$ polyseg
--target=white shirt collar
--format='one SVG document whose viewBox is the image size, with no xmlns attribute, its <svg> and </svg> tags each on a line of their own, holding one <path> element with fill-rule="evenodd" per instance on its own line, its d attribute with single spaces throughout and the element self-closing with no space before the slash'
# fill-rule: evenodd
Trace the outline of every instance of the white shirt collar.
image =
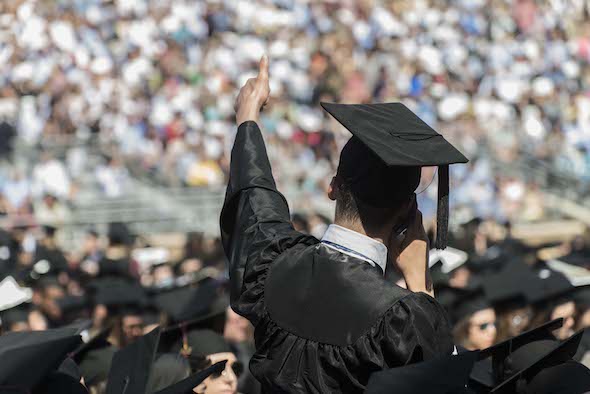
<svg viewBox="0 0 590 394">
<path fill-rule="evenodd" d="M 347 254 L 365 261 L 373 266 L 378 265 L 382 270 L 385 273 L 388 251 L 386 246 L 382 243 L 365 235 L 335 224 L 331 224 L 326 231 L 322 239 L 325 245 L 338 250 L 343 253 Z"/>
</svg>

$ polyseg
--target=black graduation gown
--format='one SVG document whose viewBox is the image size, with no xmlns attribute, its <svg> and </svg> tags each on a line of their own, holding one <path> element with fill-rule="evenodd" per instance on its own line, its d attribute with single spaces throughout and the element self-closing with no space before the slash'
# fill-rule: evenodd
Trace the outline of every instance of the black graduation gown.
<svg viewBox="0 0 590 394">
<path fill-rule="evenodd" d="M 256 352 L 250 361 L 250 371 L 261 382 L 264 392 L 315 393 L 358 393 L 363 391 L 372 372 L 451 354 L 453 347 L 449 324 L 443 308 L 431 297 L 422 293 L 413 293 L 384 280 L 379 270 L 360 260 L 328 247 L 315 238 L 295 231 L 291 223 L 287 201 L 276 189 L 261 132 L 255 122 L 249 121 L 239 126 L 232 152 L 229 183 L 221 216 L 221 232 L 224 249 L 228 258 L 231 283 L 231 306 L 236 312 L 250 320 L 255 327 Z"/>
</svg>

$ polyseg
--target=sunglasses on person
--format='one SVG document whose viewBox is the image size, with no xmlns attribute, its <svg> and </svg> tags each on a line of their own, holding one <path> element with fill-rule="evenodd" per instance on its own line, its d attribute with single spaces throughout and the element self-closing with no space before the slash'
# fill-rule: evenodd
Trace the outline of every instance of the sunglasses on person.
<svg viewBox="0 0 590 394">
<path fill-rule="evenodd" d="M 240 377 L 244 370 L 244 366 L 243 365 L 240 361 L 236 361 L 230 366 L 233 372 L 236 376 L 238 378 Z M 217 372 L 212 373 L 210 376 L 213 379 L 217 379 L 222 376 L 227 376 L 228 371 L 227 370 L 227 365 L 224 370 Z"/>
<path fill-rule="evenodd" d="M 484 322 L 486 323 L 476 324 L 476 327 L 481 331 L 485 331 L 489 328 L 494 328 L 496 327 L 496 323 L 494 322 Z"/>
</svg>

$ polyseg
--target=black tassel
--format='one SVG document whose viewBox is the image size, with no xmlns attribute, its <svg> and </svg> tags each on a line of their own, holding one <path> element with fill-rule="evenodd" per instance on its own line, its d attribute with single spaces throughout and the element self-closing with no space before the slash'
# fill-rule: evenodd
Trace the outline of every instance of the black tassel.
<svg viewBox="0 0 590 394">
<path fill-rule="evenodd" d="M 436 240 L 435 245 L 436 249 L 445 249 L 447 245 L 448 231 L 449 203 L 449 165 L 443 165 L 438 167 L 438 191 L 437 214 L 437 223 Z"/>
</svg>

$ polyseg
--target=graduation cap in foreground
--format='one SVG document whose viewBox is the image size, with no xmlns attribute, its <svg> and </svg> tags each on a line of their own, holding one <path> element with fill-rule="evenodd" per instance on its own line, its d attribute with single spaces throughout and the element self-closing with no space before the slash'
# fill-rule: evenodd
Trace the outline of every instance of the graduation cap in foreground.
<svg viewBox="0 0 590 394">
<path fill-rule="evenodd" d="M 582 337 L 583 331 L 581 331 L 553 348 L 502 383 L 496 387 L 490 392 L 499 394 L 504 393 L 576 393 L 586 392 L 590 390 L 590 372 L 587 368 L 571 360 L 576 352 Z"/>
<path fill-rule="evenodd" d="M 85 382 L 88 386 L 92 386 L 103 381 L 107 380 L 110 369 L 113 356 L 117 350 L 108 340 L 112 327 L 106 327 L 97 334 L 81 345 L 71 354 L 72 359 L 79 365 L 80 371 L 85 380 Z"/>
<path fill-rule="evenodd" d="M 115 354 L 108 381 L 106 394 L 145 394 L 151 371 L 156 356 L 160 334 L 160 328 L 158 327 Z M 220 362 L 200 372 L 157 392 L 156 394 L 180 394 L 189 393 L 212 373 L 220 373 L 225 367 L 225 362 Z"/>
<path fill-rule="evenodd" d="M 161 328 L 157 327 L 149 333 L 139 338 L 134 342 L 115 353 L 109 374 L 106 392 L 106 394 L 145 394 L 147 383 L 149 378 L 151 367 L 156 355 Z"/>
<path fill-rule="evenodd" d="M 563 324 L 563 319 L 559 318 L 523 333 L 515 337 L 506 340 L 479 352 L 478 359 L 474 367 L 471 375 L 470 386 L 475 387 L 483 387 L 490 389 L 502 381 L 506 378 L 506 359 L 516 351 L 526 345 L 536 341 L 555 341 L 555 337 L 553 331 L 560 328 Z"/>
<path fill-rule="evenodd" d="M 57 393 L 68 394 L 88 394 L 88 391 L 85 386 L 80 383 L 81 377 L 80 370 L 74 361 L 70 358 L 66 358 L 56 371 L 51 372 L 39 385 L 35 390 L 35 394 L 53 394 Z"/>
<path fill-rule="evenodd" d="M 385 370 L 373 373 L 370 377 L 365 394 L 385 394 L 396 393 L 400 394 L 413 393 L 466 393 L 465 387 L 469 378 L 470 372 L 477 357 L 478 351 L 460 353 L 456 355 L 450 355 L 423 362 L 412 364 L 402 367 Z"/>
<path fill-rule="evenodd" d="M 0 383 L 0 388 L 10 386 L 29 391 L 33 388 L 60 365 L 66 357 L 81 341 L 80 337 L 75 329 L 55 329 L 43 331 L 23 332 L 11 332 L 0 336 Z"/>
<path fill-rule="evenodd" d="M 156 392 L 155 394 L 191 394 L 194 392 L 193 389 L 203 382 L 208 376 L 215 374 L 220 374 L 225 368 L 227 360 L 217 363 L 180 381 L 166 388 Z"/>
<path fill-rule="evenodd" d="M 322 107 L 353 134 L 341 152 L 338 174 L 350 187 L 355 197 L 372 206 L 379 207 L 388 207 L 410 197 L 419 185 L 422 166 L 438 166 L 438 196 L 436 249 L 446 248 L 448 224 L 449 164 L 468 162 L 467 158 L 402 103 L 358 104 L 343 104 L 321 103 Z"/>
</svg>

